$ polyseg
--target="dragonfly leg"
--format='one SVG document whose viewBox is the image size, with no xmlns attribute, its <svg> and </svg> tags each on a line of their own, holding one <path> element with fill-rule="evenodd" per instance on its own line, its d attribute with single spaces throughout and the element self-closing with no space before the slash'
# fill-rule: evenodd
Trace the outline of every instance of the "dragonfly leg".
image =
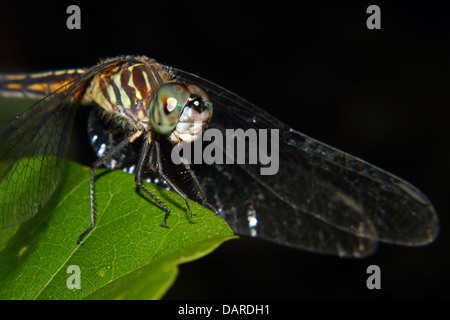
<svg viewBox="0 0 450 320">
<path fill-rule="evenodd" d="M 96 161 L 94 163 L 91 167 L 90 174 L 90 217 L 91 223 L 90 227 L 85 230 L 78 238 L 77 243 L 82 245 L 82 239 L 91 231 L 95 228 L 95 218 L 94 195 L 94 171 L 118 152 L 123 149 L 127 145 L 128 145 L 134 136 L 134 135 L 128 137 L 112 148 L 111 150 Z"/>
<path fill-rule="evenodd" d="M 156 169 L 158 173 L 168 184 L 174 191 L 184 199 L 188 210 L 191 216 L 193 215 L 189 205 L 188 202 L 188 198 L 186 194 L 182 191 L 164 174 L 162 165 L 161 156 L 160 143 L 158 139 L 154 139 L 154 143 L 156 156 Z M 165 218 L 164 217 L 163 225 L 165 225 L 165 220 L 166 222 L 167 214 Z"/>
<path fill-rule="evenodd" d="M 183 165 L 190 175 L 197 187 L 199 191 L 200 196 L 202 199 L 203 203 L 205 203 L 211 210 L 217 214 L 218 214 L 218 210 L 209 203 L 207 199 L 206 194 L 202 185 L 198 180 L 198 179 L 194 171 L 193 171 L 188 163 L 183 162 Z"/>
<path fill-rule="evenodd" d="M 166 211 L 164 219 L 162 225 L 163 227 L 167 227 L 166 224 L 166 220 L 170 213 L 170 208 L 165 205 L 142 185 L 141 180 L 142 169 L 145 162 L 145 159 L 148 153 L 149 153 L 149 149 L 150 145 L 148 139 L 145 139 L 141 152 L 141 155 L 139 159 L 137 168 L 135 176 L 135 182 L 138 188 L 142 190 L 150 197 L 156 202 Z M 153 147 L 152 150 L 153 152 Z"/>
</svg>

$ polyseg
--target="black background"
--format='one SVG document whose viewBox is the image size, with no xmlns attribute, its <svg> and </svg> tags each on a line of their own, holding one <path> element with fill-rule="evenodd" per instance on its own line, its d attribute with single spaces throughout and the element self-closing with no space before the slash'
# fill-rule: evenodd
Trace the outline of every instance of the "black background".
<svg viewBox="0 0 450 320">
<path fill-rule="evenodd" d="M 382 245 L 373 257 L 360 260 L 342 259 L 295 250 L 252 239 L 243 238 L 223 244 L 219 249 L 203 259 L 180 266 L 180 274 L 175 284 L 166 295 L 167 299 L 224 298 L 271 298 L 275 299 L 304 298 L 448 298 L 449 272 L 448 198 L 450 189 L 449 112 L 449 27 L 448 8 L 438 2 L 398 1 L 323 1 L 312 4 L 279 1 L 237 2 L 190 1 L 182 2 L 150 0 L 142 3 L 133 1 L 28 3 L 0 6 L 0 72 L 28 72 L 91 66 L 103 58 L 125 54 L 146 55 L 166 64 L 200 75 L 233 91 L 271 113 L 297 130 L 364 159 L 415 184 L 430 197 L 441 219 L 441 235 L 432 245 L 421 248 L 410 248 Z M 75 3 L 81 7 L 81 30 L 67 30 L 66 25 L 66 7 Z M 381 267 L 381 290 L 368 290 L 366 286 L 366 269 L 371 263 Z M 367 6 L 375 4 L 381 7 L 381 30 L 367 30 Z"/>
</svg>

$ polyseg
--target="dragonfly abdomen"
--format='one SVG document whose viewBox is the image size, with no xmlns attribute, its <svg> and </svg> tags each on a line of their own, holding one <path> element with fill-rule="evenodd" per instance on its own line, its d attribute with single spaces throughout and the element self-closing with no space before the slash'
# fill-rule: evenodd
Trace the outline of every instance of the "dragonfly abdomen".
<svg viewBox="0 0 450 320">
<path fill-rule="evenodd" d="M 62 87 L 66 86 L 78 79 L 81 75 L 85 73 L 85 69 L 70 69 L 66 70 L 52 71 L 46 72 L 18 74 L 0 74 L 0 96 L 5 97 L 9 97 L 39 99 L 43 98 L 59 89 L 64 90 Z"/>
</svg>

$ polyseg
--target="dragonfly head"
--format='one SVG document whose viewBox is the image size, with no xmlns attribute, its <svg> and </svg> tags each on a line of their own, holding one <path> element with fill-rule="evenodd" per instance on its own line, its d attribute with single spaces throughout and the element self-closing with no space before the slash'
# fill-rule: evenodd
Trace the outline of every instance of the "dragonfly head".
<svg viewBox="0 0 450 320">
<path fill-rule="evenodd" d="M 191 142 L 198 138 L 205 128 L 212 116 L 212 104 L 208 95 L 204 89 L 199 86 L 188 83 L 184 84 L 178 83 L 169 83 L 160 87 L 150 103 L 150 122 L 153 130 L 160 134 L 167 135 L 172 134 L 171 138 L 173 142 L 182 141 Z"/>
</svg>

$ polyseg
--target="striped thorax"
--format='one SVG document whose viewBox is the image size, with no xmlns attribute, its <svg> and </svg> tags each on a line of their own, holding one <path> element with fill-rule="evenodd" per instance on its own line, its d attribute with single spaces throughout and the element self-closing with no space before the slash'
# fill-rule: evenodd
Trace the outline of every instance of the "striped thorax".
<svg viewBox="0 0 450 320">
<path fill-rule="evenodd" d="M 151 99 L 162 85 L 170 81 L 171 75 L 168 69 L 162 66 L 151 59 L 144 62 L 137 58 L 125 60 L 125 61 L 95 75 L 85 93 L 82 101 L 85 105 L 93 101 L 97 104 L 109 115 L 114 117 L 119 120 L 124 127 L 130 127 L 138 131 L 142 130 L 146 131 L 150 131 L 149 114 L 149 108 Z"/>
</svg>

